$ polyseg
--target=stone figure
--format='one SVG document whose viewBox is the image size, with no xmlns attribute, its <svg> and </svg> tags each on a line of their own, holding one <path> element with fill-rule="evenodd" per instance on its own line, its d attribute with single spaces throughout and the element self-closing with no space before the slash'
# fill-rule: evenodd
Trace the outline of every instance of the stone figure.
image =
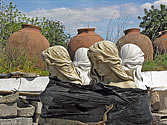
<svg viewBox="0 0 167 125">
<path fill-rule="evenodd" d="M 95 84 L 99 82 L 113 86 L 117 86 L 123 88 L 136 88 L 136 85 L 131 76 L 128 76 L 121 64 L 121 60 L 118 53 L 118 50 L 115 44 L 109 41 L 100 41 L 91 46 L 88 51 L 88 57 L 91 63 L 91 70 L 90 75 L 92 79 L 90 83 L 91 84 Z"/>
<path fill-rule="evenodd" d="M 88 85 L 90 82 L 90 69 L 91 65 L 87 55 L 88 48 L 79 48 L 75 53 L 74 59 L 73 63 L 76 70 L 80 77 L 82 81 L 83 86 L 84 85 Z"/>
<path fill-rule="evenodd" d="M 141 71 L 143 62 L 144 62 L 144 53 L 142 51 L 137 45 L 133 44 L 126 44 L 122 46 L 120 52 L 120 56 L 122 60 L 122 64 L 125 70 L 129 70 L 131 69 L 133 70 L 133 74 L 134 80 L 137 86 L 137 88 L 143 89 L 147 89 L 143 82 L 143 79 Z"/>
<path fill-rule="evenodd" d="M 51 76 L 51 77 L 55 77 L 59 79 L 60 80 L 64 81 L 69 82 L 80 84 L 82 84 L 82 82 L 79 76 L 76 71 L 72 62 L 70 59 L 70 57 L 68 52 L 63 46 L 59 46 L 58 45 L 48 48 L 42 52 L 42 57 L 45 62 L 47 66 L 47 70 L 48 70 Z"/>
</svg>

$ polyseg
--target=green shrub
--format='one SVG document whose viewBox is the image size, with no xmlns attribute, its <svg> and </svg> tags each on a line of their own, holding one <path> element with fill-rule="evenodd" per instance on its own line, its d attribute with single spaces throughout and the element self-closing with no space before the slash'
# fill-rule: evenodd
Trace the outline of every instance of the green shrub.
<svg viewBox="0 0 167 125">
<path fill-rule="evenodd" d="M 36 25 L 41 27 L 41 32 L 46 38 L 49 42 L 51 46 L 56 45 L 64 45 L 62 46 L 66 47 L 71 35 L 65 33 L 65 28 L 60 21 L 52 20 L 50 20 L 44 17 L 41 19 L 40 19 L 37 17 L 31 17 L 33 18 L 26 17 L 26 15 L 19 11 L 16 7 L 17 6 L 12 4 L 14 3 L 10 2 L 7 6 L 3 0 L 0 0 L 0 45 L 1 43 L 4 47 L 6 43 L 11 34 L 21 29 L 23 23 L 25 24 L 29 24 Z"/>
<path fill-rule="evenodd" d="M 141 21 L 139 25 L 139 27 L 143 28 L 143 29 L 142 33 L 148 36 L 151 40 L 152 41 L 154 41 L 158 36 L 159 38 L 159 32 L 162 31 L 167 30 L 167 8 L 164 4 L 160 4 L 160 5 L 159 9 L 155 8 L 153 4 L 150 9 L 144 9 L 144 15 L 143 17 L 139 16 L 138 17 Z"/>
<path fill-rule="evenodd" d="M 146 61 L 143 65 L 142 71 L 158 71 L 167 70 L 167 54 L 162 54 L 164 55 L 159 55 L 155 56 L 154 60 L 152 61 Z"/>
<path fill-rule="evenodd" d="M 51 46 L 57 45 L 61 45 L 65 47 L 66 47 L 69 40 L 70 36 L 69 34 L 65 34 L 65 28 L 60 21 L 52 20 L 50 20 L 44 17 L 41 20 L 37 17 L 30 18 L 28 17 L 17 9 L 15 4 L 14 6 L 12 2 L 8 4 L 9 5 L 5 4 L 4 0 L 0 0 L 0 73 L 4 73 L 17 71 L 37 73 L 41 75 L 48 75 L 48 72 L 44 70 L 41 70 L 37 68 L 37 64 L 39 59 L 39 57 L 30 60 L 27 56 L 25 52 L 23 50 L 21 51 L 17 49 L 15 49 L 12 51 L 7 51 L 6 49 L 6 45 L 7 41 L 10 36 L 10 35 L 19 30 L 22 28 L 22 24 L 31 24 L 36 25 L 41 27 L 41 32 L 46 38 L 49 42 Z"/>
<path fill-rule="evenodd" d="M 19 71 L 29 73 L 35 73 L 41 76 L 45 76 L 50 74 L 45 70 L 42 70 L 38 68 L 38 61 L 40 57 L 29 58 L 24 50 L 25 49 L 18 49 L 14 48 L 9 50 L 5 48 L 0 50 L 0 73 L 6 73 Z"/>
</svg>

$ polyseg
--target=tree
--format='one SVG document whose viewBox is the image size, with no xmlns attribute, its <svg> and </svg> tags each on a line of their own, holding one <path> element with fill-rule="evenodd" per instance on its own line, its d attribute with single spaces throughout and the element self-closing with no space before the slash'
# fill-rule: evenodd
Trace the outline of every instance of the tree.
<svg viewBox="0 0 167 125">
<path fill-rule="evenodd" d="M 139 24 L 139 28 L 140 27 L 145 29 L 141 32 L 146 35 L 153 41 L 159 36 L 159 32 L 162 31 L 167 30 L 167 10 L 165 6 L 166 5 L 161 4 L 160 7 L 160 9 L 157 9 L 152 5 L 150 10 L 144 9 L 145 16 L 142 17 L 138 16 L 138 19 L 140 19 L 143 21 Z"/>
<path fill-rule="evenodd" d="M 41 31 L 44 36 L 46 37 L 50 44 L 50 46 L 59 45 L 63 45 L 61 46 L 67 47 L 68 41 L 69 43 L 70 36 L 69 34 L 65 34 L 65 29 L 64 25 L 62 25 L 60 21 L 57 21 L 46 19 L 44 16 L 39 23 L 40 28 L 41 26 Z"/>
<path fill-rule="evenodd" d="M 3 0 L 0 0 L 0 44 L 3 46 L 5 46 L 8 39 L 13 32 L 17 31 L 22 28 L 21 27 L 23 23 L 37 25 L 41 27 L 41 33 L 47 38 L 50 43 L 51 46 L 56 45 L 62 45 L 66 47 L 67 45 L 68 39 L 69 41 L 70 36 L 69 34 L 65 34 L 65 28 L 60 21 L 50 20 L 44 17 L 41 19 L 40 19 L 37 17 L 30 18 L 26 17 L 26 15 L 19 11 L 16 7 L 11 1 L 9 4 L 10 5 L 6 5 Z"/>
<path fill-rule="evenodd" d="M 8 51 L 7 47 L 6 46 L 7 41 L 10 36 L 10 35 L 19 30 L 22 28 L 22 24 L 31 24 L 36 25 L 41 27 L 41 33 L 47 38 L 50 43 L 51 46 L 56 45 L 62 45 L 66 47 L 70 36 L 69 34 L 65 34 L 65 28 L 60 21 L 50 20 L 49 19 L 44 17 L 41 20 L 37 17 L 30 18 L 28 17 L 17 9 L 15 4 L 14 6 L 12 2 L 8 4 L 9 5 L 5 4 L 4 0 L 0 0 L 0 58 L 0 73 L 4 73 L 16 71 L 29 72 L 33 72 L 41 74 L 48 74 L 46 72 L 38 68 L 37 66 L 39 63 L 38 61 L 35 57 L 34 60 L 30 60 L 27 55 L 23 50 L 21 50 L 14 48 L 13 51 Z"/>
</svg>

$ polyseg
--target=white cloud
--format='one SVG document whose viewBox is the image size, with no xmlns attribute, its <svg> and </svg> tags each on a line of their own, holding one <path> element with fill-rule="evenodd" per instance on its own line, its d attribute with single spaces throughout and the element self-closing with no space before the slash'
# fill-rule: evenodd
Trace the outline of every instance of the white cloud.
<svg viewBox="0 0 167 125">
<path fill-rule="evenodd" d="M 44 17 L 44 16 L 51 19 L 57 20 L 61 20 L 63 22 L 70 21 L 71 23 L 84 22 L 88 22 L 99 21 L 103 19 L 110 19 L 114 14 L 113 18 L 118 18 L 120 14 L 120 10 L 119 6 L 108 6 L 110 7 L 93 8 L 76 9 L 64 8 L 58 8 L 49 10 L 41 9 L 37 9 L 36 11 L 26 12 L 26 15 L 31 17 L 33 16 Z"/>
<path fill-rule="evenodd" d="M 152 4 L 156 5 L 154 6 L 158 5 L 163 4 L 167 5 L 167 0 L 160 0 L 156 1 Z"/>
<path fill-rule="evenodd" d="M 155 6 L 153 7 L 159 8 L 160 7 L 160 3 L 161 4 L 167 5 L 167 0 L 158 0 L 152 3 L 146 3 L 142 5 L 141 4 L 141 8 L 143 8 L 150 9 L 152 4 L 153 5 Z"/>
<path fill-rule="evenodd" d="M 129 21 L 129 24 L 134 24 L 134 21 Z"/>
<path fill-rule="evenodd" d="M 25 14 L 30 17 L 40 17 L 38 18 L 46 17 L 50 19 L 57 20 L 61 21 L 66 28 L 66 31 L 70 33 L 71 34 L 76 34 L 78 28 L 91 27 L 98 27 L 102 28 L 103 26 L 103 32 L 102 30 L 98 30 L 98 32 L 103 33 L 105 28 L 108 24 L 110 19 L 114 20 L 119 18 L 122 17 L 126 17 L 126 14 L 128 18 L 131 17 L 135 17 L 141 14 L 143 8 L 139 6 L 138 6 L 134 3 L 127 3 L 129 4 L 117 5 L 109 6 L 105 7 L 93 8 L 84 8 L 80 9 L 68 8 L 57 8 L 48 10 L 44 9 L 38 9 L 34 11 L 26 12 Z M 126 23 L 133 24 L 134 24 L 134 22 L 130 21 Z"/>
<path fill-rule="evenodd" d="M 129 4 L 124 4 L 122 5 L 123 9 L 123 12 L 127 14 L 127 15 L 131 15 L 135 16 L 140 14 L 141 13 L 140 9 L 142 9 L 140 7 L 133 3 L 127 3 Z"/>
<path fill-rule="evenodd" d="M 76 33 L 76 29 L 79 28 L 88 27 L 88 25 L 91 26 L 96 26 L 96 22 L 98 22 L 111 19 L 112 18 L 114 19 L 119 18 L 120 14 L 120 7 L 118 6 L 107 6 L 109 7 L 91 8 L 78 9 L 68 8 L 57 8 L 49 10 L 43 9 L 38 9 L 34 11 L 26 12 L 25 14 L 30 17 L 36 17 L 36 16 L 40 18 L 45 17 L 49 18 L 50 19 L 57 20 L 61 21 L 66 27 L 68 33 L 69 32 L 73 34 Z"/>
<path fill-rule="evenodd" d="M 142 5 L 141 4 L 141 8 L 142 8 L 145 9 L 143 8 L 150 9 L 152 4 L 150 3 L 146 3 Z"/>
</svg>

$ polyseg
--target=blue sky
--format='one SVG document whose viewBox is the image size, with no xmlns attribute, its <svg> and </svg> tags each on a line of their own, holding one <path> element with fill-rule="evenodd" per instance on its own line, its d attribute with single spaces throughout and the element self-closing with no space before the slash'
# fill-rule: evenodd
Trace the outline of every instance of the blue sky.
<svg viewBox="0 0 167 125">
<path fill-rule="evenodd" d="M 57 20 L 61 21 L 64 26 L 65 24 L 66 30 L 66 32 L 70 33 L 73 36 L 77 34 L 77 29 L 79 28 L 94 27 L 96 28 L 96 33 L 100 34 L 105 40 L 107 32 L 111 35 L 109 35 L 113 40 L 114 38 L 118 32 L 118 28 L 122 30 L 118 33 L 122 35 L 123 35 L 122 29 L 135 28 L 139 28 L 140 19 L 139 21 L 136 16 L 142 16 L 143 14 L 143 9 L 145 8 L 149 9 L 151 5 L 153 5 L 158 8 L 160 4 L 164 4 L 167 5 L 167 0 L 3 0 L 8 3 L 10 1 L 17 5 L 17 8 L 28 16 L 31 17 L 35 17 L 37 16 L 41 18 L 46 17 L 53 20 Z M 109 22 L 112 19 L 110 27 L 108 26 Z M 122 28 L 118 27 L 122 25 Z"/>
</svg>

